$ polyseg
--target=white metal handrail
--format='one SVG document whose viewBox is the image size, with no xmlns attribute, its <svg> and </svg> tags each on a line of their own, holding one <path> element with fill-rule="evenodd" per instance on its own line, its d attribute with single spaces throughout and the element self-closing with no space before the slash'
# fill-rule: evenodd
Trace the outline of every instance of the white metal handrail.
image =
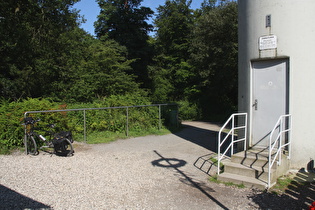
<svg viewBox="0 0 315 210">
<path fill-rule="evenodd" d="M 280 116 L 271 133 L 270 132 L 269 143 L 269 154 L 268 181 L 268 188 L 272 187 L 271 186 L 271 169 L 277 158 L 278 157 L 277 165 L 281 165 L 282 153 L 281 154 L 282 149 L 288 146 L 288 157 L 290 160 L 291 152 L 291 133 L 292 125 L 291 114 L 286 114 L 288 115 L 284 115 Z M 276 138 L 273 143 L 272 140 L 273 136 L 276 130 L 280 131 L 279 132 Z M 270 156 L 272 156 L 272 152 L 275 148 L 277 144 L 278 146 L 277 150 L 273 158 Z M 283 136 L 287 134 L 287 141 L 285 144 L 283 141 Z"/>
<path fill-rule="evenodd" d="M 231 147 L 231 155 L 233 154 L 234 150 L 234 143 L 244 141 L 244 150 L 246 150 L 246 145 L 247 125 L 247 113 L 234 113 L 236 114 L 232 114 L 230 117 L 221 128 L 218 135 L 218 160 L 217 158 L 218 169 L 217 173 L 219 176 L 220 172 L 220 163 L 223 158 L 225 155 L 229 150 Z M 223 152 L 221 156 L 221 146 L 225 143 L 229 136 L 231 136 L 231 142 L 224 152 Z M 235 139 L 235 130 L 241 130 L 239 129 L 244 129 L 244 137 L 239 139 L 240 138 Z M 221 135 L 223 131 L 230 123 L 231 125 L 230 131 L 226 134 L 225 138 L 221 141 Z M 235 126 L 235 118 L 238 117 L 244 117 L 244 123 L 241 125 L 239 125 Z"/>
</svg>

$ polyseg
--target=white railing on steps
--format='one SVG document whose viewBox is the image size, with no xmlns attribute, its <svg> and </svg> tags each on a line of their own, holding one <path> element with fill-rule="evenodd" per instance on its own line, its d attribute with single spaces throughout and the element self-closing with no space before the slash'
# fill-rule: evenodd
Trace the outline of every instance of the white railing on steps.
<svg viewBox="0 0 315 210">
<path fill-rule="evenodd" d="M 279 120 L 278 120 L 270 134 L 269 141 L 269 156 L 268 161 L 269 159 L 268 176 L 268 188 L 272 187 L 271 186 L 271 171 L 272 167 L 277 159 L 278 158 L 277 164 L 281 166 L 282 155 L 282 151 L 283 151 L 287 150 L 285 149 L 287 146 L 288 155 L 288 159 L 290 159 L 291 153 L 291 139 L 292 119 L 291 114 L 286 114 L 288 115 L 283 115 L 279 117 Z M 273 137 L 276 133 L 277 135 L 274 141 Z M 275 155 L 272 155 L 273 151 L 275 151 Z"/>
<path fill-rule="evenodd" d="M 217 173 L 219 176 L 220 172 L 220 163 L 221 161 L 229 150 L 231 149 L 231 155 L 233 155 L 234 151 L 234 145 L 235 143 L 243 141 L 244 143 L 244 150 L 246 150 L 246 145 L 247 125 L 247 113 L 235 113 L 230 116 L 230 117 L 222 127 L 219 132 L 218 137 L 218 154 L 217 163 L 218 169 Z M 230 138 L 228 137 L 232 138 L 230 143 L 222 154 L 221 153 L 221 148 L 225 142 Z M 222 134 L 224 130 L 229 130 L 229 132 L 228 133 L 224 132 L 225 137 L 221 141 Z M 243 137 L 241 137 L 241 132 L 243 135 Z M 231 126 L 229 127 L 226 126 Z"/>
</svg>

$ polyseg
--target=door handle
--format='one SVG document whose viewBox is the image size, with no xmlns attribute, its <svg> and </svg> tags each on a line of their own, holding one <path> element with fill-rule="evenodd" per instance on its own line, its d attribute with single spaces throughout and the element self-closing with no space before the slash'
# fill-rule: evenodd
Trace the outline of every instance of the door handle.
<svg viewBox="0 0 315 210">
<path fill-rule="evenodd" d="M 254 104 L 251 106 L 255 107 L 255 110 L 259 109 L 258 108 L 258 101 L 259 100 L 255 99 Z"/>
</svg>

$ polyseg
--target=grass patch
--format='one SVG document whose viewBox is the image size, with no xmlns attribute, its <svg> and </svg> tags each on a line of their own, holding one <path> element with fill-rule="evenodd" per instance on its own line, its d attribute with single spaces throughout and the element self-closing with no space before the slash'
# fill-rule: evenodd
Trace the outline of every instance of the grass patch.
<svg viewBox="0 0 315 210">
<path fill-rule="evenodd" d="M 295 182 L 294 180 L 294 176 L 289 174 L 290 175 L 285 175 L 278 178 L 276 184 L 269 189 L 268 191 L 272 193 L 273 194 L 278 194 L 276 195 L 284 193 L 287 188 L 288 190 L 289 185 L 290 185 Z"/>
<path fill-rule="evenodd" d="M 119 139 L 125 139 L 129 138 L 136 137 L 151 135 L 164 135 L 169 134 L 172 132 L 168 129 L 163 127 L 159 130 L 158 128 L 154 128 L 143 130 L 130 130 L 128 136 L 126 136 L 126 132 L 115 132 L 105 131 L 89 133 L 87 135 L 87 142 L 85 143 L 92 144 L 109 143 Z M 22 152 L 24 151 L 24 146 L 20 147 L 16 147 L 9 149 L 8 147 L 0 143 L 0 155 L 8 155 L 14 153 L 15 150 L 18 150 Z M 77 134 L 74 133 L 74 140 L 78 142 L 84 142 L 84 137 L 83 133 Z M 46 151 L 46 150 L 50 151 L 49 148 L 41 148 L 41 150 Z"/>
<path fill-rule="evenodd" d="M 22 152 L 26 151 L 24 149 L 24 147 L 16 147 L 16 146 L 9 149 L 9 148 L 4 145 L 0 143 L 0 155 L 9 155 L 16 152 Z"/>
<path fill-rule="evenodd" d="M 287 176 L 283 176 L 277 179 L 277 183 L 275 184 L 276 185 L 271 188 L 278 191 L 285 191 L 285 188 L 286 190 L 288 186 L 292 183 L 293 179 L 292 177 Z"/>
<path fill-rule="evenodd" d="M 214 157 L 210 157 L 209 159 L 214 165 L 218 167 L 218 160 Z M 221 161 L 220 163 L 220 169 L 223 169 L 224 167 L 224 165 Z"/>
<path fill-rule="evenodd" d="M 87 136 L 87 141 L 86 143 L 90 144 L 109 143 L 119 139 L 125 139 L 129 138 L 136 137 L 151 135 L 165 135 L 170 133 L 172 132 L 165 128 L 161 128 L 163 129 L 157 129 L 137 130 L 130 130 L 128 134 L 128 136 L 126 136 L 126 132 L 113 132 L 107 131 L 88 133 Z M 81 135 L 75 135 L 74 138 L 75 141 L 84 142 L 84 137 L 81 133 Z"/>
<path fill-rule="evenodd" d="M 269 192 L 275 194 L 281 194 L 285 193 L 286 190 L 293 186 L 295 187 L 293 188 L 305 187 L 309 186 L 311 183 L 312 182 L 305 181 L 301 182 L 296 180 L 294 174 L 289 173 L 288 175 L 285 175 L 278 178 L 276 184 L 269 189 Z"/>
<path fill-rule="evenodd" d="M 10 154 L 10 150 L 5 146 L 1 144 L 0 145 L 0 155 L 6 155 Z"/>
<path fill-rule="evenodd" d="M 209 177 L 209 181 L 214 183 L 218 183 L 218 184 L 222 182 L 220 180 L 219 182 L 217 175 L 213 176 L 211 176 Z"/>
<path fill-rule="evenodd" d="M 214 166 L 218 167 L 218 162 L 217 158 L 213 157 L 210 157 L 209 159 L 213 164 Z M 220 163 L 220 173 L 223 173 L 224 171 L 224 165 L 221 161 Z"/>
<path fill-rule="evenodd" d="M 245 186 L 242 182 L 241 184 L 236 184 L 232 182 L 225 182 L 218 180 L 218 176 L 216 174 L 215 176 L 211 176 L 209 177 L 209 181 L 212 182 L 219 184 L 224 184 L 226 186 L 230 186 L 240 188 L 240 189 L 245 188 Z"/>
</svg>

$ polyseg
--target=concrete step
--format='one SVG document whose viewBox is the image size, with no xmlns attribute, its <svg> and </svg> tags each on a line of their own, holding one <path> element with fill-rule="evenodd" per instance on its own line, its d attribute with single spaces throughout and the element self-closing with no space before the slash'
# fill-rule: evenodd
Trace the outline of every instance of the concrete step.
<svg viewBox="0 0 315 210">
<path fill-rule="evenodd" d="M 266 189 L 267 185 L 267 182 L 262 181 L 255 178 L 239 175 L 224 172 L 218 176 L 218 180 L 220 181 L 227 182 L 231 182 L 235 184 L 244 184 L 246 187 L 251 188 L 256 188 L 262 190 Z"/>
<path fill-rule="evenodd" d="M 259 151 L 247 150 L 249 151 L 244 151 L 234 154 L 233 153 L 232 159 L 231 157 L 232 162 L 239 163 L 246 166 L 253 167 L 268 167 L 268 159 L 269 154 L 267 152 L 263 152 Z"/>
<path fill-rule="evenodd" d="M 230 162 L 226 162 L 224 165 L 224 173 L 232 173 L 238 175 L 246 176 L 251 178 L 255 178 L 267 182 L 268 178 L 268 166 L 264 167 L 250 166 L 243 165 L 239 163 Z M 272 182 L 276 180 L 275 171 L 275 169 L 271 169 L 271 180 Z"/>
<path fill-rule="evenodd" d="M 236 184 L 243 184 L 248 187 L 252 187 L 260 189 L 264 189 L 267 187 L 268 177 L 268 164 L 269 154 L 267 148 L 255 148 L 249 150 L 233 154 L 230 160 L 224 163 L 224 173 L 220 174 L 218 177 L 219 180 L 227 182 L 232 182 Z M 277 178 L 286 173 L 290 167 L 290 162 L 287 157 L 287 154 L 283 152 L 281 155 L 283 159 L 280 166 L 276 162 L 273 166 L 271 170 L 271 186 L 276 182 Z M 272 158 L 275 153 L 273 151 Z"/>
<path fill-rule="evenodd" d="M 217 161 L 213 162 L 212 158 L 216 160 L 217 160 L 217 154 L 215 153 L 211 153 L 200 157 L 194 162 L 194 166 L 196 167 L 205 173 L 213 176 L 217 174 L 217 169 L 218 171 L 217 165 Z M 231 158 L 227 156 L 224 156 L 220 163 L 221 166 L 221 164 L 225 165 L 227 162 L 231 162 Z"/>
</svg>

